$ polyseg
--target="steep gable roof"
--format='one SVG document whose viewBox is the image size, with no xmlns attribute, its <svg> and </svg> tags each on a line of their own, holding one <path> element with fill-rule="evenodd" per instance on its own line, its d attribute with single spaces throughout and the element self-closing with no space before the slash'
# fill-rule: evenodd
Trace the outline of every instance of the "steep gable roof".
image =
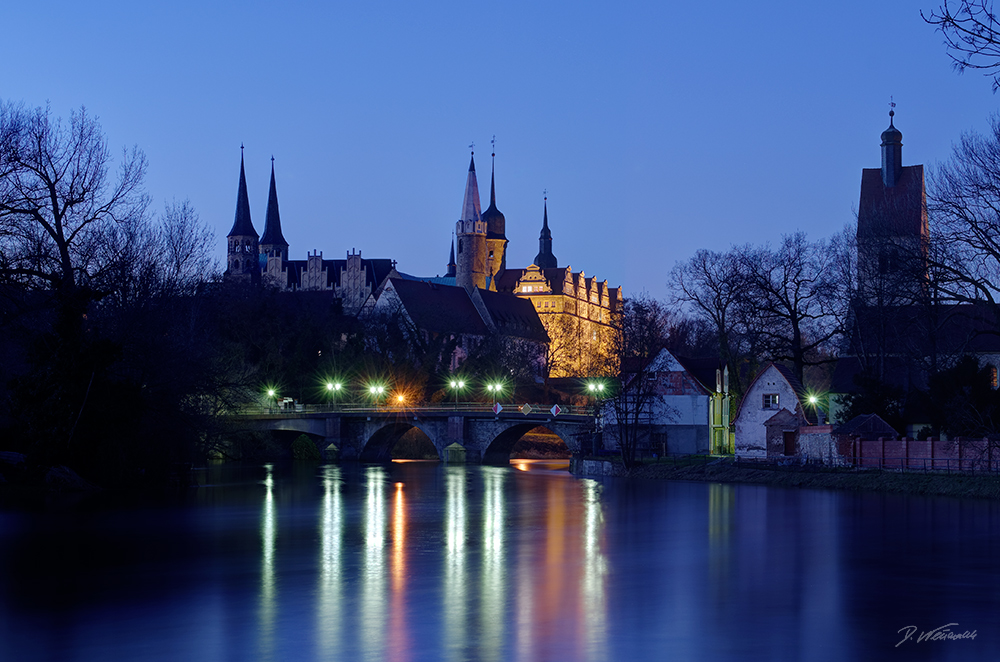
<svg viewBox="0 0 1000 662">
<path fill-rule="evenodd" d="M 397 278 L 389 279 L 405 311 L 417 328 L 434 333 L 446 333 L 467 334 L 485 336 L 488 332 L 488 328 L 466 292 L 465 288 Z"/>
</svg>

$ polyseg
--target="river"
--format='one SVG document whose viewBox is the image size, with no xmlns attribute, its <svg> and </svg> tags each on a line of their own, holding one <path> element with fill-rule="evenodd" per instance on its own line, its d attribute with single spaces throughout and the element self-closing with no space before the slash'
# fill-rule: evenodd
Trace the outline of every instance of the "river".
<svg viewBox="0 0 1000 662">
<path fill-rule="evenodd" d="M 153 499 L 106 494 L 32 510 L 0 508 L 0 660 L 117 661 L 132 660 L 961 660 L 1000 659 L 1000 504 L 982 501 L 696 483 L 575 478 L 555 463 L 514 461 L 509 469 L 401 461 L 388 466 L 338 465 L 213 466 L 196 471 L 198 485 L 179 496 Z"/>
</svg>

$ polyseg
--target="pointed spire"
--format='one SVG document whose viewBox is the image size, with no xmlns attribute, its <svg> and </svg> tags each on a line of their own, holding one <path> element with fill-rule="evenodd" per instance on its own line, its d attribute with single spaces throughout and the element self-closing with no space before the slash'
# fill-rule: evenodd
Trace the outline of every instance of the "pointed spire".
<svg viewBox="0 0 1000 662">
<path fill-rule="evenodd" d="M 451 277 L 456 276 L 455 246 L 454 235 L 453 234 L 451 242 L 450 257 L 447 266 L 446 276 Z"/>
<path fill-rule="evenodd" d="M 462 214 L 460 220 L 467 221 L 477 221 L 481 220 L 481 211 L 480 200 L 474 162 L 474 154 L 473 152 L 468 173 L 467 183 L 463 203 Z"/>
<path fill-rule="evenodd" d="M 543 224 L 539 239 L 539 251 L 534 260 L 534 264 L 540 268 L 553 268 L 557 267 L 557 259 L 552 253 L 552 237 L 547 220 L 547 194 L 544 199 Z"/>
<path fill-rule="evenodd" d="M 265 252 L 269 252 L 275 247 L 280 247 L 287 250 L 288 244 L 284 238 L 281 229 L 279 208 L 276 190 L 276 185 L 274 169 L 274 158 L 272 155 L 271 162 L 271 174 L 268 201 L 266 211 L 265 225 L 263 235 L 260 240 L 260 246 L 267 247 Z"/>
<path fill-rule="evenodd" d="M 488 238 L 493 239 L 506 239 L 505 232 L 505 218 L 502 212 L 499 211 L 496 205 L 495 180 L 495 152 L 491 155 L 493 160 L 491 171 L 490 204 L 487 210 L 482 213 L 482 219 L 487 222 L 487 230 Z"/>
<path fill-rule="evenodd" d="M 251 219 L 245 173 L 243 153 L 244 146 L 241 143 L 241 160 L 237 203 L 234 224 L 231 230 L 227 236 L 231 237 L 236 236 L 251 236 L 258 239 L 258 234 L 254 228 Z"/>
</svg>

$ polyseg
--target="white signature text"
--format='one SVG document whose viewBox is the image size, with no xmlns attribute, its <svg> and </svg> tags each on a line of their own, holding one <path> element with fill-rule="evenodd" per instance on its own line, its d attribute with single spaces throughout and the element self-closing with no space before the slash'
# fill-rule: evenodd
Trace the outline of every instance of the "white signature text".
<svg viewBox="0 0 1000 662">
<path fill-rule="evenodd" d="M 978 631 L 974 630 L 960 633 L 951 631 L 951 627 L 959 625 L 956 623 L 948 623 L 932 630 L 921 632 L 914 640 L 914 636 L 917 632 L 918 626 L 906 626 L 897 631 L 904 636 L 896 645 L 896 647 L 912 639 L 917 643 L 928 641 L 975 639 Z"/>
</svg>

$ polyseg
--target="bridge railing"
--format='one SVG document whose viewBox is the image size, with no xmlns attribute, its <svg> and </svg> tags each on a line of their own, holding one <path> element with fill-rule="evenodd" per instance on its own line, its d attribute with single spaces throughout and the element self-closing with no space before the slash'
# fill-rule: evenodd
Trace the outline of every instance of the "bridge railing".
<svg viewBox="0 0 1000 662">
<path fill-rule="evenodd" d="M 359 414 L 364 413 L 387 413 L 438 414 L 452 412 L 466 412 L 492 414 L 493 404 L 480 402 L 451 402 L 414 406 L 391 404 L 376 405 L 351 403 L 335 404 L 298 404 L 281 407 L 274 405 L 248 405 L 232 413 L 239 415 L 281 414 L 283 415 L 329 413 Z M 519 414 L 537 416 L 553 416 L 552 405 L 535 404 L 519 405 L 511 403 L 501 403 L 502 408 L 501 415 Z M 559 409 L 557 416 L 580 416 L 593 415 L 595 410 L 591 406 L 558 405 Z"/>
</svg>

